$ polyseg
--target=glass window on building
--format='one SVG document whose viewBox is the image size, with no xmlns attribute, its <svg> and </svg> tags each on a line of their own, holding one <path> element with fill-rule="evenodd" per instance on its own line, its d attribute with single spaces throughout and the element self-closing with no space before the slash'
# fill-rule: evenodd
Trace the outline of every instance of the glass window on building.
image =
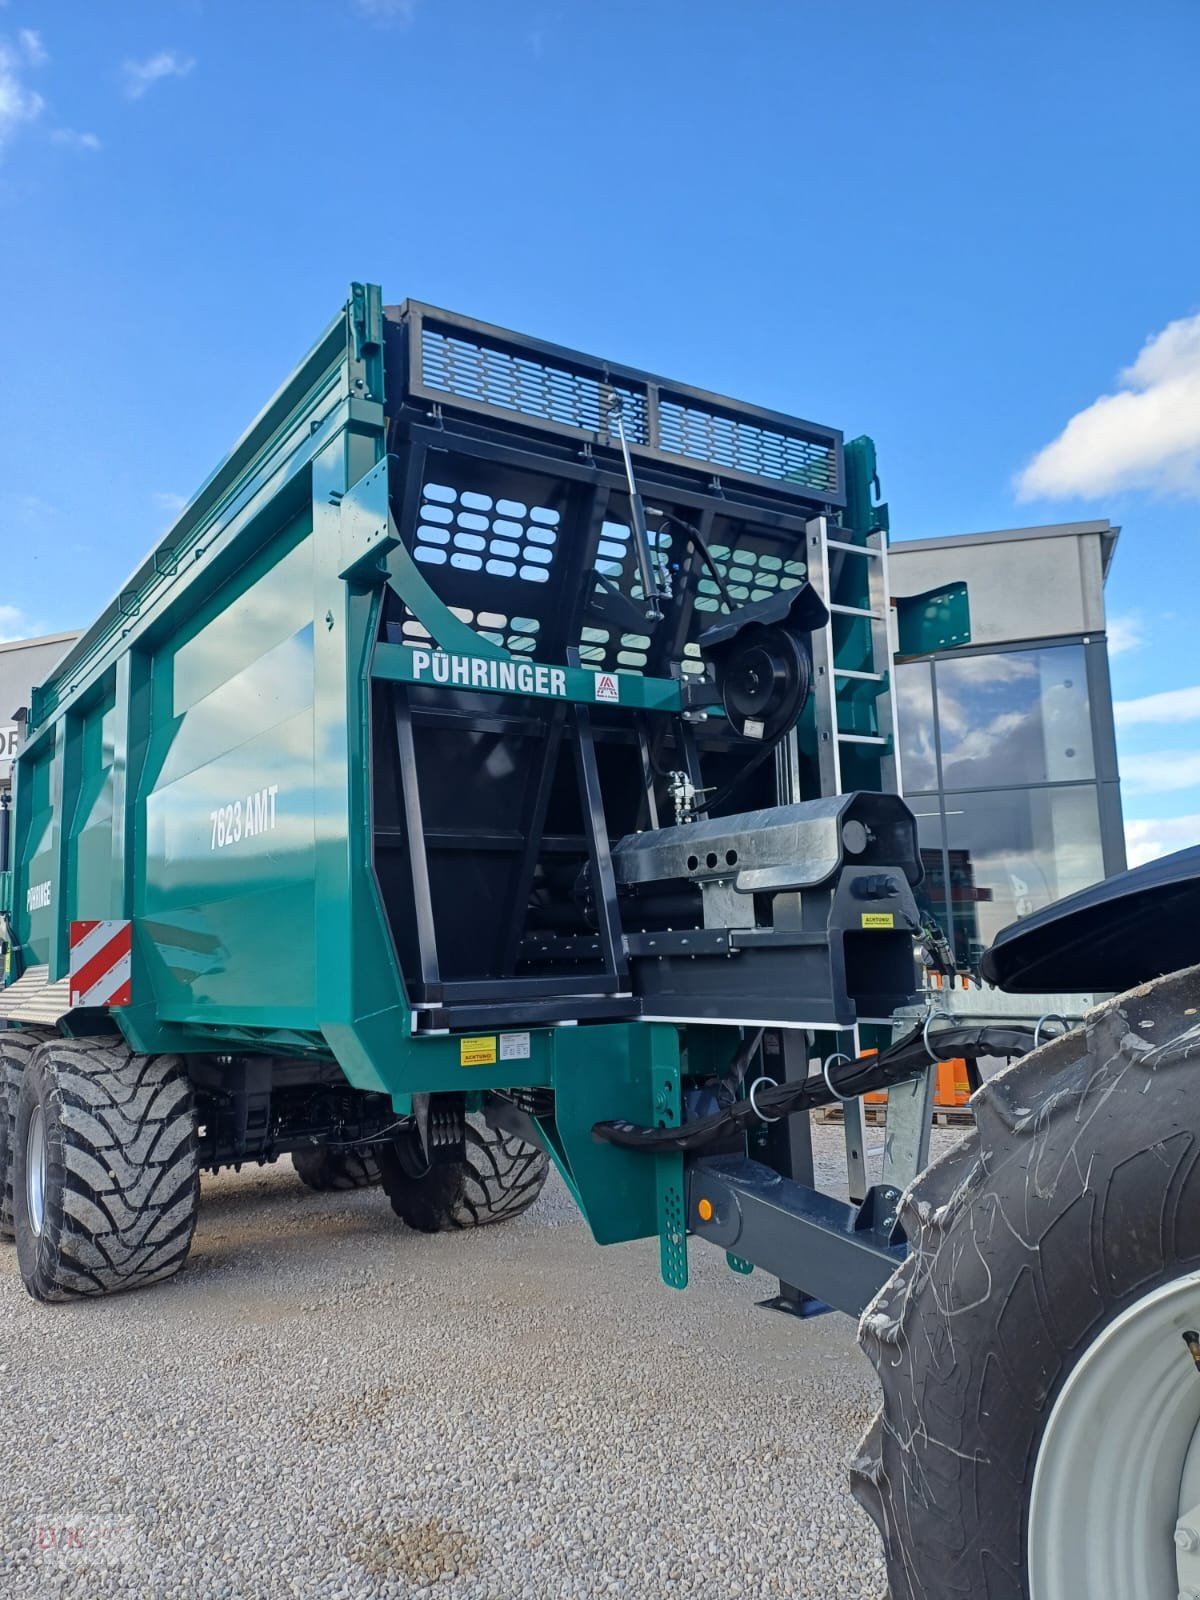
<svg viewBox="0 0 1200 1600">
<path fill-rule="evenodd" d="M 1094 785 L 1000 790 L 945 796 L 945 829 L 955 947 L 960 960 L 973 968 L 998 933 L 1008 924 L 1103 878 L 1104 871 L 1097 798 Z"/>
<path fill-rule="evenodd" d="M 943 789 L 982 788 L 1020 783 L 1067 782 L 1094 778 L 1090 711 L 1083 645 L 1067 645 L 1027 651 L 1016 650 L 936 662 L 937 725 Z"/>
<path fill-rule="evenodd" d="M 895 670 L 903 788 L 917 819 L 925 879 L 917 898 L 953 944 L 960 965 L 973 968 L 1002 927 L 1123 867 L 1123 859 L 1106 859 L 1096 758 L 1097 739 L 1112 734 L 1099 735 L 1088 693 L 1087 645 L 1072 643 L 1033 649 L 1016 649 L 906 663 Z"/>
</svg>

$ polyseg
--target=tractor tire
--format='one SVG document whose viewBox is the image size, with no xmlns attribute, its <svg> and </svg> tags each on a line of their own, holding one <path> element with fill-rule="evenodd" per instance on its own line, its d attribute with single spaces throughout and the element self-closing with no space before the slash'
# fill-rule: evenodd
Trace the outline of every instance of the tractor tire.
<svg viewBox="0 0 1200 1600">
<path fill-rule="evenodd" d="M 19 1268 L 27 1289 L 36 1300 L 51 1302 L 103 1295 L 152 1284 L 174 1275 L 185 1263 L 195 1226 L 199 1193 L 196 1122 L 191 1086 L 180 1058 L 169 1055 L 142 1057 L 107 1039 L 54 1039 L 37 1048 L 22 1075 L 13 1134 L 13 1206 Z"/>
<path fill-rule="evenodd" d="M 317 1192 L 358 1190 L 378 1185 L 381 1180 L 379 1165 L 373 1152 L 368 1149 L 360 1151 L 332 1149 L 326 1146 L 316 1145 L 292 1152 L 291 1161 L 300 1180 L 307 1188 Z"/>
<path fill-rule="evenodd" d="M 917 1180 L 901 1203 L 910 1254 L 862 1317 L 858 1337 L 881 1377 L 883 1404 L 852 1468 L 852 1489 L 883 1535 L 890 1600 L 1054 1600 L 1193 1591 L 1176 1579 L 1172 1530 L 1178 1516 L 1192 1418 L 1200 1441 L 1200 1347 L 1191 1351 L 1200 1319 L 1200 1176 L 1200 967 L 1133 989 L 986 1083 L 973 1098 L 977 1129 Z M 1163 1440 L 1180 1432 L 1183 1441 L 1161 1504 L 1146 1487 L 1163 1472 Z M 1138 1400 L 1143 1377 L 1159 1383 L 1167 1410 L 1151 1419 L 1151 1388 Z M 1137 1354 L 1130 1332 L 1153 1313 L 1161 1319 Z M 1134 1527 L 1132 1510 L 1144 1501 L 1147 1521 Z"/>
<path fill-rule="evenodd" d="M 422 1177 L 411 1177 L 393 1144 L 377 1146 L 382 1185 L 395 1212 L 410 1228 L 427 1233 L 461 1230 L 509 1220 L 527 1211 L 540 1194 L 549 1172 L 548 1158 L 542 1149 L 486 1124 L 480 1116 L 466 1118 L 466 1159 L 458 1163 L 432 1166 Z"/>
<path fill-rule="evenodd" d="M 47 1037 L 45 1033 L 35 1030 L 7 1028 L 0 1032 L 0 1239 L 10 1240 L 14 1237 L 12 1213 L 12 1138 L 21 1078 L 32 1054 Z"/>
</svg>

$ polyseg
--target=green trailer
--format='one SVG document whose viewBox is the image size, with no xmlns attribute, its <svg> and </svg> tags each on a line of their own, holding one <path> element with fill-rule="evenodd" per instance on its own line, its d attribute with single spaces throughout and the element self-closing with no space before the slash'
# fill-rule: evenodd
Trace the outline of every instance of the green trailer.
<svg viewBox="0 0 1200 1600">
<path fill-rule="evenodd" d="M 166 1279 L 186 1263 L 204 1170 L 290 1157 L 312 1188 L 380 1186 L 405 1224 L 432 1232 L 518 1217 L 556 1166 L 600 1244 L 658 1236 L 664 1282 L 684 1288 L 692 1239 L 773 1280 L 767 1303 L 800 1320 L 830 1307 L 855 1314 L 885 1380 L 885 1407 L 856 1467 L 857 1489 L 884 1531 L 894 1598 L 1116 1593 L 1069 1586 L 1029 1484 L 1044 1440 L 1056 1441 L 1046 1480 L 1115 1572 L 1104 1484 L 1093 1495 L 1059 1408 L 1094 1354 L 1112 1377 L 1105 1327 L 1200 1261 L 1184 1148 L 1183 1074 L 1158 1071 L 1186 1055 L 1188 976 L 1044 1048 L 978 1094 L 979 1132 L 923 1177 L 934 1061 L 1023 1054 L 1036 1042 L 1026 1030 L 893 1023 L 918 988 L 920 850 L 902 786 L 891 683 L 893 657 L 966 642 L 970 626 L 961 585 L 894 606 L 887 579 L 888 530 L 870 439 L 760 408 L 355 285 L 343 310 L 144 562 L 36 692 L 25 713 L 2 894 L 14 979 L 0 994 L 0 1232 L 14 1237 L 25 1286 L 43 1302 L 102 1295 Z M 846 1109 L 850 1200 L 816 1189 L 808 1111 L 840 1100 Z M 883 1180 L 864 1181 L 859 1096 L 891 1090 Z M 1172 1396 L 1173 1450 L 1200 1419 L 1193 1357 L 1174 1331 L 1191 1389 Z M 1175 1573 L 1169 1522 L 1160 1548 L 1139 1532 L 1127 1572 Z M 1121 1183 L 1148 1127 L 1157 1161 Z M 1167 1313 L 1200 1326 L 1192 1288 Z"/>
</svg>

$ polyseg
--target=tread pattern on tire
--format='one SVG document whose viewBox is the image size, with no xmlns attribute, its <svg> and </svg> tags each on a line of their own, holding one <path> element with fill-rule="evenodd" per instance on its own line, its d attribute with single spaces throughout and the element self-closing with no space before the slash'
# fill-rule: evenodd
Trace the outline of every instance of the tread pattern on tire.
<svg viewBox="0 0 1200 1600">
<path fill-rule="evenodd" d="M 53 1301 L 106 1294 L 159 1282 L 179 1271 L 186 1260 L 195 1226 L 199 1192 L 196 1123 L 192 1089 L 181 1059 L 175 1056 L 139 1056 L 108 1040 L 52 1040 L 35 1051 L 24 1075 L 16 1124 L 14 1205 L 19 1259 L 26 1286 L 37 1299 Z M 39 1237 L 29 1227 L 24 1189 L 24 1134 L 34 1102 L 39 1099 L 46 1115 L 48 1158 L 45 1225 Z"/>
<path fill-rule="evenodd" d="M 18 1097 L 22 1075 L 35 1050 L 51 1036 L 40 1030 L 7 1028 L 0 1030 L 0 1239 L 13 1239 L 12 1192 L 12 1153 Z"/>
<path fill-rule="evenodd" d="M 1197 1067 L 1200 1063 L 1200 967 L 1134 989 L 1090 1015 L 1083 1028 L 1045 1045 L 986 1083 L 974 1098 L 977 1129 L 916 1180 L 901 1204 L 911 1253 L 860 1319 L 859 1340 L 879 1373 L 884 1402 L 852 1466 L 852 1491 L 882 1531 L 892 1600 L 1027 1600 L 1025 1544 L 1029 1491 L 1040 1438 L 1059 1388 L 1101 1327 L 1149 1289 L 1200 1265 L 1200 1139 L 1197 1135 Z"/>
<path fill-rule="evenodd" d="M 300 1181 L 309 1189 L 318 1192 L 358 1190 L 378 1185 L 381 1181 L 379 1164 L 371 1150 L 340 1150 L 317 1145 L 291 1152 L 291 1161 Z"/>
<path fill-rule="evenodd" d="M 394 1152 L 385 1146 L 379 1150 L 382 1183 L 395 1212 L 407 1225 L 424 1232 L 463 1230 L 509 1220 L 522 1214 L 537 1200 L 550 1171 L 548 1158 L 544 1150 L 487 1124 L 482 1117 L 471 1115 L 466 1118 L 466 1161 L 433 1169 L 425 1176 L 416 1180 L 406 1174 Z"/>
</svg>

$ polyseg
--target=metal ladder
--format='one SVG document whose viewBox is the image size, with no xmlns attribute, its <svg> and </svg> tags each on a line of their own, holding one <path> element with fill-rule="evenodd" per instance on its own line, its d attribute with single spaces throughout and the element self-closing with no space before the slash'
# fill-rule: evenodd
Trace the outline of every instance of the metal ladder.
<svg viewBox="0 0 1200 1600">
<path fill-rule="evenodd" d="M 886 526 L 862 533 L 838 528 L 832 538 L 826 517 L 810 520 L 807 529 L 808 578 L 831 612 L 828 625 L 812 636 L 814 711 L 822 795 L 840 794 L 854 788 L 903 793 L 894 684 L 894 653 Z M 882 1183 L 902 1191 L 927 1164 L 937 1070 L 932 1066 L 923 1077 L 888 1092 Z M 864 1102 L 856 1100 L 843 1103 L 850 1197 L 861 1200 L 867 1190 Z M 856 1055 L 862 1051 L 859 1026 L 839 1048 Z"/>
</svg>

